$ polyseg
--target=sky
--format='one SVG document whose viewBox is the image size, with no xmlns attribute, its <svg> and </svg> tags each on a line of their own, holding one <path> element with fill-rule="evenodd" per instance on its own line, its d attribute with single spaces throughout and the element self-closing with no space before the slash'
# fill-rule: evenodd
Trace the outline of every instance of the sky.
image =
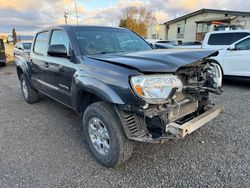
<svg viewBox="0 0 250 188">
<path fill-rule="evenodd" d="M 250 11 L 250 1 L 242 0 L 76 0 L 77 6 L 79 23 L 82 24 L 118 26 L 119 20 L 122 16 L 122 12 L 126 7 L 133 6 L 139 7 L 144 6 L 149 10 L 153 11 L 158 23 L 163 23 L 172 19 L 203 8 L 207 8 L 242 11 Z M 54 25 L 64 24 L 65 22 L 63 15 L 65 11 L 69 14 L 68 23 L 71 24 L 76 24 L 75 4 L 74 0 L 0 0 L 0 33 L 11 33 L 13 27 L 16 29 L 17 33 L 22 34 L 32 34 L 42 28 Z"/>
</svg>

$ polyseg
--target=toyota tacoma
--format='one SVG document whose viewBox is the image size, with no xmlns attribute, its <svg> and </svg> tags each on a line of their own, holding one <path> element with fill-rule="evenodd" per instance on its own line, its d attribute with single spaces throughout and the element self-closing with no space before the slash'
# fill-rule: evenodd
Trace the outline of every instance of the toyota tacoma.
<svg viewBox="0 0 250 188">
<path fill-rule="evenodd" d="M 43 29 L 35 35 L 32 45 L 29 59 L 21 58 L 16 63 L 18 77 L 20 81 L 22 93 L 25 101 L 31 104 L 39 100 L 40 94 L 44 94 L 74 110 L 82 117 L 83 132 L 87 143 L 94 157 L 105 166 L 112 167 L 123 163 L 130 157 L 133 151 L 133 146 L 135 141 L 154 143 L 163 143 L 170 140 L 183 138 L 216 117 L 223 111 L 223 107 L 214 105 L 209 99 L 209 93 L 221 94 L 222 88 L 222 74 L 220 66 L 208 60 L 209 57 L 216 55 L 216 51 L 205 50 L 165 49 L 152 49 L 150 45 L 139 36 L 131 31 L 123 28 L 96 26 L 77 26 L 63 25 Z"/>
</svg>

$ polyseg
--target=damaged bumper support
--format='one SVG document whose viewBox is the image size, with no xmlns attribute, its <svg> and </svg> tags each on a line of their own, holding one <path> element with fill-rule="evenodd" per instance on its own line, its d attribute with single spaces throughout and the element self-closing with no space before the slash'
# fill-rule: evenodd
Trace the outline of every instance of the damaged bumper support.
<svg viewBox="0 0 250 188">
<path fill-rule="evenodd" d="M 225 110 L 224 109 L 223 106 L 217 106 L 213 107 L 207 107 L 207 110 L 203 113 L 197 116 L 190 120 L 189 120 L 182 124 L 178 124 L 178 123 L 173 121 L 173 122 L 168 123 L 165 127 L 164 133 L 162 136 L 155 138 L 152 137 L 147 130 L 144 120 L 140 118 L 134 113 L 127 113 L 123 111 L 116 111 L 124 118 L 121 118 L 122 123 L 125 133 L 129 139 L 130 139 L 143 142 L 156 143 L 163 143 L 169 141 L 169 140 L 178 139 L 184 138 L 186 135 L 190 134 L 210 121 L 215 118 L 221 113 Z"/>
<path fill-rule="evenodd" d="M 223 112 L 223 107 L 221 106 L 216 106 L 218 107 L 214 107 L 200 115 L 189 121 L 181 125 L 173 122 L 174 123 L 169 123 L 166 127 L 166 132 L 170 133 L 178 138 L 182 138 L 196 130 L 210 121 L 215 118 L 222 112 Z"/>
</svg>

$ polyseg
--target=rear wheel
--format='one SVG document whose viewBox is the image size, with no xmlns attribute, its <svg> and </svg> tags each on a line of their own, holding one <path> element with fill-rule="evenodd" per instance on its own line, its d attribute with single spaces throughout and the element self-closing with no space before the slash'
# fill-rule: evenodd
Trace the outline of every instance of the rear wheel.
<svg viewBox="0 0 250 188">
<path fill-rule="evenodd" d="M 117 114 L 114 108 L 111 104 L 104 102 L 96 102 L 98 103 L 91 104 L 86 110 L 83 116 L 83 122 L 84 134 L 87 143 L 95 158 L 101 163 L 105 166 L 109 167 L 113 167 L 118 165 L 124 162 L 129 159 L 132 154 L 133 150 L 133 145 L 132 141 L 128 140 L 125 135 L 122 128 L 121 123 Z"/>
<path fill-rule="evenodd" d="M 32 87 L 29 83 L 25 75 L 23 73 L 20 78 L 21 86 L 22 93 L 24 98 L 26 102 L 30 104 L 36 102 L 40 99 L 39 92 L 33 88 Z"/>
</svg>

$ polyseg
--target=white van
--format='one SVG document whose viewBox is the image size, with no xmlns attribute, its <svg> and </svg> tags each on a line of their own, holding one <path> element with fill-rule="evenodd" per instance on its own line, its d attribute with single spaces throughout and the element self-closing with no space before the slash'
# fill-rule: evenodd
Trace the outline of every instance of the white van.
<svg viewBox="0 0 250 188">
<path fill-rule="evenodd" d="M 230 30 L 226 31 L 219 31 L 211 32 L 207 33 L 202 44 L 202 48 L 207 49 L 211 49 L 218 50 L 230 47 L 231 44 L 245 37 L 250 35 L 250 30 Z"/>
</svg>

